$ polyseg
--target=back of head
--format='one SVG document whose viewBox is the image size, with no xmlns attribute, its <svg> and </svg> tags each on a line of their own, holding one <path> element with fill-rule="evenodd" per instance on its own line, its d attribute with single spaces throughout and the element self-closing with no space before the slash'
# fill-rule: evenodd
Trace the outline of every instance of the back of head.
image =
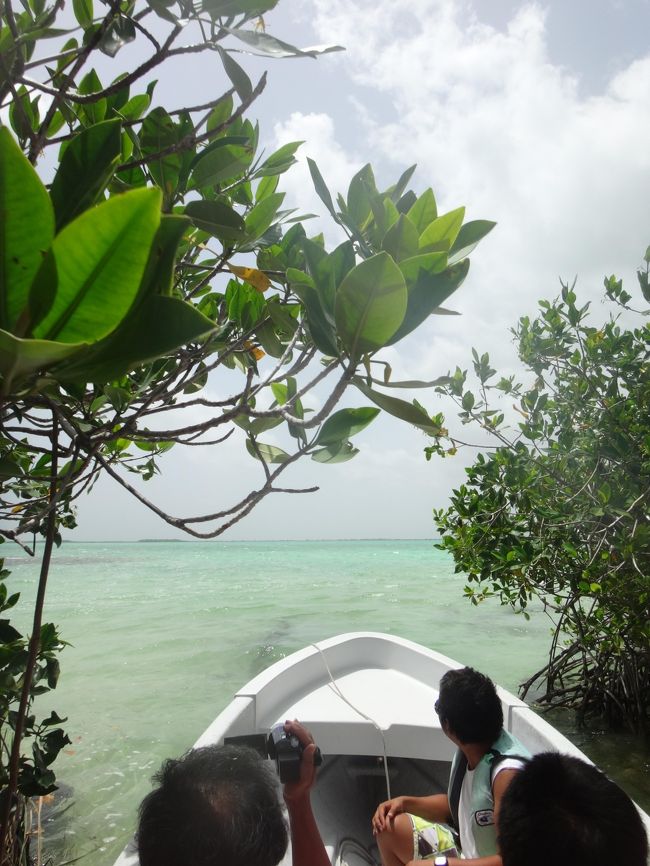
<svg viewBox="0 0 650 866">
<path fill-rule="evenodd" d="M 277 780 L 271 768 L 253 750 L 237 746 L 210 746 L 189 752 L 179 760 L 167 760 L 155 778 L 158 785 L 143 801 L 140 807 L 137 841 L 141 866 L 275 866 L 282 858 L 288 845 L 288 834 L 278 794 Z"/>
<path fill-rule="evenodd" d="M 472 743 L 491 744 L 497 739 L 503 726 L 503 713 L 501 703 L 493 683 L 490 678 L 470 667 L 457 670 L 449 670 L 442 677 L 440 683 L 439 700 L 437 706 L 441 721 L 446 720 L 455 736 L 463 743 Z"/>
<path fill-rule="evenodd" d="M 575 757 L 553 753 L 542 753 L 534 757 L 523 770 L 515 775 L 503 798 L 499 819 L 499 844 L 504 866 L 548 866 L 549 861 L 580 866 L 600 866 L 608 862 L 633 866 L 647 866 L 648 840 L 642 820 L 631 799 L 614 783 L 595 767 Z"/>
</svg>

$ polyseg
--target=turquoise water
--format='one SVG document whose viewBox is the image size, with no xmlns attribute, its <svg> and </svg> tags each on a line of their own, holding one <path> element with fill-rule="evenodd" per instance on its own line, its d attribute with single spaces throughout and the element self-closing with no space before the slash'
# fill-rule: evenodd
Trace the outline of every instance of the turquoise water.
<svg viewBox="0 0 650 866">
<path fill-rule="evenodd" d="M 397 541 L 158 543 L 66 543 L 54 555 L 45 619 L 56 623 L 69 646 L 61 656 L 62 674 L 57 691 L 43 700 L 38 712 L 56 711 L 69 719 L 65 727 L 73 742 L 55 767 L 61 787 L 44 823 L 46 849 L 58 862 L 84 854 L 83 863 L 111 864 L 133 829 L 136 809 L 162 759 L 185 751 L 244 683 L 275 660 L 311 642 L 345 631 L 377 630 L 409 638 L 483 670 L 511 691 L 544 662 L 550 624 L 539 610 L 529 622 L 492 602 L 475 608 L 463 598 L 464 577 L 453 574 L 451 559 L 428 541 Z M 569 734 L 646 806 L 650 805 L 647 751 L 631 738 L 577 733 L 560 720 Z M 34 597 L 38 564 L 22 556 L 9 560 L 11 590 L 21 590 L 25 601 Z M 27 629 L 29 612 L 19 604 L 16 615 Z"/>
</svg>

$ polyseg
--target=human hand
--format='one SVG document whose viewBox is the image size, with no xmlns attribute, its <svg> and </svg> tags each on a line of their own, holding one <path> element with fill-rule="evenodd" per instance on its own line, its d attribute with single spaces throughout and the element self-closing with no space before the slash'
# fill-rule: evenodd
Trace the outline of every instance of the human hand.
<svg viewBox="0 0 650 866">
<path fill-rule="evenodd" d="M 283 790 L 285 801 L 290 802 L 309 796 L 309 792 L 316 779 L 316 767 L 314 763 L 314 758 L 317 748 L 311 733 L 296 720 L 287 720 L 284 725 L 284 729 L 287 733 L 295 735 L 303 746 L 300 769 L 300 780 L 286 783 Z"/>
<path fill-rule="evenodd" d="M 405 811 L 404 804 L 404 797 L 398 797 L 383 802 L 378 806 L 372 818 L 372 822 L 373 836 L 387 829 L 392 830 L 395 816 Z"/>
</svg>

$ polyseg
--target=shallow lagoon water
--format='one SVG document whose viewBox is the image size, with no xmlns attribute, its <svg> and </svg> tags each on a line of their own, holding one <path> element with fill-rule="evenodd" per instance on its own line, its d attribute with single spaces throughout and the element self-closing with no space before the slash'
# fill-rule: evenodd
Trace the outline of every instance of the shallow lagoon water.
<svg viewBox="0 0 650 866">
<path fill-rule="evenodd" d="M 36 708 L 44 714 L 51 709 L 68 718 L 65 728 L 73 742 L 54 766 L 61 788 L 48 808 L 44 824 L 46 849 L 56 863 L 82 855 L 86 864 L 111 864 L 132 832 L 138 803 L 150 787 L 150 777 L 164 758 L 181 753 L 192 744 L 242 684 L 271 663 L 309 643 L 343 632 L 361 630 L 385 631 L 414 640 L 486 672 L 510 691 L 544 663 L 550 625 L 540 610 L 528 621 L 491 601 L 475 608 L 463 596 L 464 577 L 453 573 L 453 561 L 430 541 L 263 542 L 65 543 L 54 555 L 45 619 L 56 623 L 70 646 L 63 652 L 60 686 Z M 632 737 L 574 731 L 569 717 L 557 717 L 557 724 L 646 807 L 650 808 L 649 756 L 646 747 Z M 9 559 L 11 589 L 21 591 L 25 601 L 34 597 L 39 563 L 21 556 Z M 29 612 L 19 604 L 16 615 L 27 629 Z"/>
</svg>

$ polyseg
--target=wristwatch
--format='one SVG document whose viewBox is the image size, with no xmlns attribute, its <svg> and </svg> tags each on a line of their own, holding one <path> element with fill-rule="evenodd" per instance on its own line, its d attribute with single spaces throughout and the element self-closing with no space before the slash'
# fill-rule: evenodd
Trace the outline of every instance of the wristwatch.
<svg viewBox="0 0 650 866">
<path fill-rule="evenodd" d="M 448 866 L 448 860 L 447 856 L 442 855 L 444 856 L 436 856 L 433 861 L 434 865 L 435 866 Z"/>
</svg>

